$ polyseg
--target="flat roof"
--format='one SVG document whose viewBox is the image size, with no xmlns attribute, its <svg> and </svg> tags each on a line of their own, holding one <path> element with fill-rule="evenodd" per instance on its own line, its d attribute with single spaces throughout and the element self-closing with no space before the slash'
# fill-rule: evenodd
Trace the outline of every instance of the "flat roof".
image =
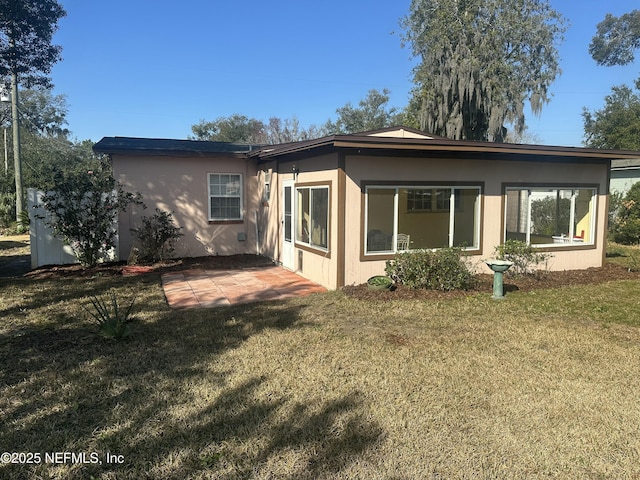
<svg viewBox="0 0 640 480">
<path fill-rule="evenodd" d="M 438 137 L 423 138 L 391 137 L 377 135 L 359 134 L 334 135 L 313 140 L 280 145 L 264 146 L 258 151 L 250 153 L 254 156 L 258 156 L 265 159 L 293 153 L 325 147 L 338 147 L 355 149 L 433 151 L 456 153 L 482 153 L 504 155 L 517 155 L 577 158 L 604 159 L 608 160 L 621 159 L 640 159 L 640 151 L 612 150 L 577 147 L 554 146 L 454 140 Z"/>
<path fill-rule="evenodd" d="M 152 138 L 117 137 L 104 137 L 92 147 L 95 152 L 108 154 L 115 153 L 145 153 L 168 154 L 213 154 L 217 153 L 234 154 L 246 154 L 261 147 L 257 145 L 223 142 L 219 142 L 192 140 L 160 139 Z"/>
<path fill-rule="evenodd" d="M 279 157 L 306 152 L 342 149 L 356 150 L 363 153 L 378 154 L 402 153 L 406 155 L 419 155 L 423 152 L 431 152 L 450 155 L 472 156 L 479 153 L 491 158 L 538 158 L 571 159 L 576 162 L 582 159 L 622 162 L 640 161 L 640 151 L 614 150 L 574 147 L 453 140 L 432 135 L 405 127 L 393 127 L 385 129 L 362 133 L 328 136 L 316 139 L 273 145 L 262 145 L 192 140 L 122 137 L 105 137 L 93 146 L 93 150 L 98 153 L 112 154 L 117 153 L 171 155 L 221 155 L 243 157 L 251 157 L 266 161 Z"/>
</svg>

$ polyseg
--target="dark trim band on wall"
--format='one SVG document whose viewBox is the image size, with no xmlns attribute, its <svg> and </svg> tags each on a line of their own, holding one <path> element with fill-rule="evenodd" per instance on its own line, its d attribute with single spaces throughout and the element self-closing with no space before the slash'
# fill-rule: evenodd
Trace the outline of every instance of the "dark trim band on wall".
<svg viewBox="0 0 640 480">
<path fill-rule="evenodd" d="M 372 186 L 376 186 L 393 188 L 412 187 L 480 187 L 479 198 L 480 203 L 478 216 L 479 228 L 478 248 L 463 250 L 466 255 L 474 256 L 481 255 L 483 250 L 484 218 L 484 212 L 485 182 L 461 181 L 448 182 L 444 181 L 385 181 L 365 180 L 360 182 L 361 195 L 360 236 L 360 262 L 371 261 L 391 260 L 395 258 L 396 253 L 366 253 L 366 235 L 365 228 L 366 218 L 366 188 Z"/>
<path fill-rule="evenodd" d="M 596 183 L 569 183 L 565 182 L 559 183 L 543 183 L 521 182 L 503 182 L 501 185 L 501 235 L 500 240 L 501 244 L 505 242 L 506 220 L 505 216 L 506 208 L 506 193 L 507 189 L 545 188 L 552 189 L 595 189 L 595 195 L 593 237 L 593 242 L 588 244 L 573 243 L 567 244 L 559 244 L 553 246 L 539 247 L 534 246 L 535 250 L 541 252 L 558 252 L 584 250 L 593 250 L 598 248 L 598 197 L 601 195 L 600 190 L 601 185 Z M 606 254 L 603 248 L 603 266 Z M 608 195 L 606 195 L 606 204 L 608 204 Z M 608 190 L 608 186 L 604 188 Z"/>
<path fill-rule="evenodd" d="M 320 247 L 315 247 L 304 244 L 302 244 L 295 242 L 295 248 L 320 256 L 330 259 L 331 257 L 331 251 L 323 249 Z"/>
<path fill-rule="evenodd" d="M 226 225 L 239 224 L 243 224 L 245 220 L 209 220 L 208 223 L 210 225 Z"/>
<path fill-rule="evenodd" d="M 332 246 L 331 238 L 332 202 L 332 197 L 331 199 L 333 185 L 331 180 L 319 181 L 294 183 L 293 190 L 295 194 L 298 188 L 305 188 L 322 187 L 328 189 L 328 217 L 327 248 L 315 247 L 309 244 L 299 243 L 296 237 L 297 231 L 294 226 L 294 247 L 327 258 L 331 258 Z"/>
</svg>

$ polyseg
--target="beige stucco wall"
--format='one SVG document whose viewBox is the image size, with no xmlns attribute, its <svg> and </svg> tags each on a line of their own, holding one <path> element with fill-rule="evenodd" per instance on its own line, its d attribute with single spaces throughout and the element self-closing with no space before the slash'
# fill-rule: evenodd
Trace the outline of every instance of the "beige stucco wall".
<svg viewBox="0 0 640 480">
<path fill-rule="evenodd" d="M 471 258 L 480 271 L 488 271 L 482 260 L 493 256 L 494 248 L 502 242 L 503 185 L 532 184 L 595 185 L 599 193 L 595 212 L 596 238 L 592 248 L 577 250 L 553 249 L 553 257 L 547 266 L 554 270 L 578 269 L 603 265 L 606 221 L 607 165 L 446 159 L 430 158 L 394 158 L 354 156 L 345 156 L 344 252 L 340 252 L 339 223 L 340 199 L 339 156 L 334 154 L 288 161 L 286 158 L 257 165 L 254 159 L 207 157 L 112 155 L 115 177 L 130 191 L 141 193 L 148 209 L 133 208 L 119 216 L 120 258 L 126 260 L 133 242 L 129 229 L 138 224 L 140 215 L 151 215 L 155 208 L 171 211 L 184 234 L 176 249 L 175 256 L 227 255 L 245 253 L 258 253 L 282 262 L 282 203 L 283 181 L 295 178 L 295 184 L 324 184 L 330 186 L 329 250 L 326 251 L 295 245 L 293 269 L 303 276 L 330 288 L 337 288 L 339 278 L 344 271 L 344 284 L 363 283 L 371 276 L 383 273 L 385 260 L 361 260 L 364 238 L 362 227 L 362 182 L 437 182 L 450 183 L 463 182 L 482 186 L 480 251 Z M 221 224 L 208 221 L 208 173 L 241 173 L 244 180 L 243 203 L 243 223 Z M 264 194 L 266 176 L 270 176 L 270 196 Z M 246 241 L 238 241 L 238 233 L 246 234 Z M 293 173 L 294 166 L 300 171 Z"/>
<path fill-rule="evenodd" d="M 257 254 L 258 245 L 256 241 L 256 212 L 260 213 L 256 161 L 238 158 L 122 155 L 114 154 L 112 160 L 115 178 L 123 184 L 128 191 L 141 193 L 147 210 L 135 206 L 119 215 L 120 259 L 127 259 L 133 243 L 130 229 L 139 224 L 140 216 L 153 214 L 156 208 L 172 212 L 175 220 L 184 235 L 177 243 L 175 257 L 193 257 L 210 255 Z M 243 222 L 235 224 L 222 224 L 208 221 L 208 173 L 238 173 L 243 175 L 244 184 L 243 195 Z M 238 233 L 246 234 L 245 242 L 238 239 Z"/>
<path fill-rule="evenodd" d="M 581 184 L 592 184 L 598 186 L 598 196 L 596 208 L 596 239 L 594 247 L 584 250 L 572 250 L 552 249 L 553 256 L 548 265 L 551 270 L 566 270 L 602 266 L 606 219 L 607 169 L 605 165 L 588 164 L 546 163 L 515 161 L 487 161 L 425 158 L 414 159 L 347 156 L 346 161 L 347 187 L 346 196 L 346 227 L 345 284 L 358 284 L 370 277 L 384 272 L 385 260 L 361 261 L 360 255 L 364 237 L 361 227 L 363 212 L 361 186 L 362 182 L 388 181 L 407 182 L 484 182 L 481 218 L 481 251 L 470 258 L 479 271 L 490 272 L 481 260 L 493 257 L 494 250 L 502 241 L 503 184 L 519 184 L 523 183 L 576 185 Z"/>
<path fill-rule="evenodd" d="M 302 276 L 331 289 L 337 288 L 338 260 L 338 217 L 337 213 L 338 197 L 338 186 L 337 155 L 333 154 L 298 161 L 280 162 L 278 167 L 281 173 L 279 177 L 279 191 L 282 196 L 282 181 L 286 180 L 295 179 L 295 185 L 318 184 L 329 185 L 330 189 L 329 196 L 330 200 L 329 221 L 329 247 L 327 251 L 295 245 L 294 260 L 294 270 Z M 295 176 L 292 172 L 294 164 L 300 172 Z M 272 219 L 279 222 L 282 214 L 280 214 Z M 280 234 L 279 243 L 279 248 L 282 248 L 282 239 Z M 281 260 L 276 255 L 275 260 Z"/>
<path fill-rule="evenodd" d="M 280 240 L 280 223 L 278 219 L 281 197 L 281 191 L 279 187 L 279 176 L 275 169 L 275 164 L 270 165 L 261 165 L 257 173 L 257 183 L 259 200 L 258 211 L 259 213 L 258 218 L 260 254 L 272 259 L 277 259 L 279 256 Z M 268 194 L 265 190 L 267 177 L 269 180 L 270 187 Z"/>
</svg>

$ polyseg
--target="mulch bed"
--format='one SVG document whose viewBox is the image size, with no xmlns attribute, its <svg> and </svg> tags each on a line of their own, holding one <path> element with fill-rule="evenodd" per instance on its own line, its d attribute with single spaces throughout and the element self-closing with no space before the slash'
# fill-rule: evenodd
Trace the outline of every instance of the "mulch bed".
<svg viewBox="0 0 640 480">
<path fill-rule="evenodd" d="M 506 293 L 516 291 L 529 291 L 543 289 L 548 289 L 569 286 L 604 283 L 608 281 L 629 279 L 640 280 L 640 272 L 631 272 L 626 268 L 619 265 L 607 264 L 603 267 L 581 270 L 541 272 L 535 275 L 512 278 L 505 276 L 504 281 L 504 289 Z M 493 276 L 489 274 L 476 275 L 476 284 L 470 290 L 457 290 L 448 292 L 418 289 L 411 289 L 398 284 L 394 290 L 388 291 L 373 291 L 368 289 L 366 284 L 344 287 L 343 291 L 351 297 L 364 300 L 374 300 L 383 301 L 399 299 L 440 299 L 471 295 L 482 293 L 493 293 Z"/>
<path fill-rule="evenodd" d="M 640 272 L 631 272 L 625 267 L 614 264 L 607 264 L 603 267 L 583 270 L 540 272 L 534 276 L 523 276 L 519 278 L 511 278 L 505 275 L 504 284 L 505 292 L 538 290 L 577 285 L 594 284 L 615 280 L 632 279 L 640 279 Z M 342 290 L 350 297 L 366 300 L 423 299 L 443 299 L 492 292 L 493 284 L 493 276 L 489 274 L 477 275 L 475 285 L 470 290 L 459 290 L 448 292 L 408 288 L 400 285 L 389 291 L 373 291 L 368 289 L 366 284 L 346 286 Z M 232 255 L 230 256 L 213 256 L 177 259 L 153 266 L 152 274 L 198 268 L 207 270 L 224 269 L 234 269 L 272 266 L 273 262 L 266 257 L 255 255 Z M 121 275 L 126 263 L 122 262 L 103 263 L 95 268 L 84 268 L 79 265 L 45 266 L 28 272 L 24 276 L 30 278 L 46 278 L 69 277 L 88 278 L 98 276 L 112 276 Z"/>
<path fill-rule="evenodd" d="M 257 255 L 232 255 L 228 256 L 216 256 L 198 257 L 177 259 L 154 265 L 151 273 L 162 273 L 197 268 L 208 270 L 225 269 L 237 269 L 253 267 L 263 267 L 275 265 L 270 259 Z M 98 276 L 111 276 L 122 275 L 126 262 L 107 262 L 92 268 L 85 268 L 78 264 L 68 265 L 43 266 L 26 273 L 25 277 L 42 279 L 44 278 L 73 277 L 88 278 Z"/>
</svg>

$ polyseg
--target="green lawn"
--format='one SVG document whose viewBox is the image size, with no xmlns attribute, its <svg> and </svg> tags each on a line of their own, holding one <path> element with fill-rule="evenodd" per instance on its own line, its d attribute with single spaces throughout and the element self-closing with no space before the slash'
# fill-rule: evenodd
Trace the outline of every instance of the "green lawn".
<svg viewBox="0 0 640 480">
<path fill-rule="evenodd" d="M 40 465 L 0 465 L 0 478 L 118 479 L 249 478 L 381 478 L 402 479 L 489 478 L 640 478 L 640 348 L 639 281 L 621 281 L 581 287 L 510 293 L 504 302 L 492 301 L 488 294 L 434 301 L 362 302 L 335 291 L 280 303 L 264 303 L 206 310 L 172 311 L 166 305 L 157 275 L 128 278 L 0 279 L 0 451 L 41 454 Z M 119 343 L 99 337 L 82 306 L 88 304 L 87 296 L 111 289 L 124 299 L 135 293 L 138 307 L 132 337 Z M 46 462 L 45 452 L 86 453 L 87 465 L 59 455 L 56 464 Z"/>
</svg>

